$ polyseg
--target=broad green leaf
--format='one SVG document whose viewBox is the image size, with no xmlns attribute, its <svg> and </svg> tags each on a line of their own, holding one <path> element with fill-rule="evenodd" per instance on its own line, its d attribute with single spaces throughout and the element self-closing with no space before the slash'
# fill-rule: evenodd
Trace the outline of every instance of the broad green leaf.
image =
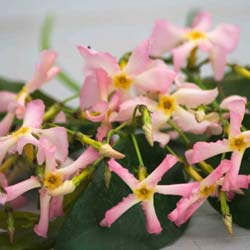
<svg viewBox="0 0 250 250">
<path fill-rule="evenodd" d="M 167 220 L 167 214 L 174 209 L 179 198 L 174 196 L 155 195 L 155 205 L 157 214 L 164 230 L 160 235 L 151 235 L 146 232 L 144 215 L 140 205 L 135 206 L 129 210 L 114 223 L 111 228 L 102 228 L 97 225 L 104 216 L 106 210 L 114 206 L 125 196 L 131 192 L 124 182 L 114 174 L 112 174 L 110 188 L 106 190 L 103 176 L 104 172 L 104 168 L 100 165 L 92 182 L 76 202 L 63 227 L 56 241 L 55 250 L 75 250 L 81 248 L 86 250 L 91 249 L 111 250 L 118 249 L 139 250 L 159 249 L 175 241 L 184 231 L 187 225 L 178 228 L 174 224 Z M 137 136 L 145 164 L 150 172 L 162 161 L 166 154 L 166 152 L 158 146 L 152 148 L 148 145 L 143 136 Z M 120 161 L 123 166 L 127 166 L 130 172 L 135 173 L 138 162 L 131 142 L 128 138 L 118 144 L 116 148 L 129 156 Z M 162 183 L 175 183 L 184 182 L 183 172 L 180 165 L 177 165 L 164 176 Z"/>
</svg>

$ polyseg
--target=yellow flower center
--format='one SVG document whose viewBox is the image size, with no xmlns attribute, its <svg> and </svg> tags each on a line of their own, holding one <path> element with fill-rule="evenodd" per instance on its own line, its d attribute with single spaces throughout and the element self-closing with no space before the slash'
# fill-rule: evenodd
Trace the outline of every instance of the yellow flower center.
<svg viewBox="0 0 250 250">
<path fill-rule="evenodd" d="M 170 96 L 161 96 L 159 99 L 158 107 L 162 110 L 163 110 L 166 115 L 171 115 L 175 110 L 177 105 L 175 100 L 174 97 Z"/>
<path fill-rule="evenodd" d="M 147 200 L 151 199 L 154 193 L 154 190 L 152 189 L 147 188 L 146 186 L 143 186 L 139 188 L 134 191 L 135 194 L 138 200 Z"/>
<path fill-rule="evenodd" d="M 46 174 L 44 180 L 44 186 L 49 189 L 52 190 L 60 186 L 63 182 L 62 175 L 58 173 L 57 174 L 49 172 L 49 173 Z"/>
<path fill-rule="evenodd" d="M 122 89 L 127 90 L 131 87 L 132 81 L 132 79 L 127 76 L 125 72 L 121 73 L 113 77 L 113 82 L 115 87 L 119 89 Z"/>
<path fill-rule="evenodd" d="M 238 136 L 240 137 L 234 137 L 230 139 L 230 147 L 233 151 L 237 150 L 240 151 L 244 151 L 246 149 L 247 145 L 246 140 L 245 142 L 245 137 L 242 135 Z"/>
<path fill-rule="evenodd" d="M 213 193 L 214 193 L 216 186 L 217 185 L 210 185 L 212 186 L 207 186 L 201 187 L 200 192 L 201 195 L 205 197 L 207 197 L 211 195 Z"/>
<path fill-rule="evenodd" d="M 195 30 L 191 30 L 193 31 L 189 31 L 186 35 L 186 38 L 189 40 L 196 41 L 202 39 L 206 39 L 207 37 L 205 33 Z"/>
<path fill-rule="evenodd" d="M 22 135 L 24 135 L 29 132 L 30 129 L 26 127 L 22 127 L 16 131 L 12 133 L 13 136 L 17 138 L 18 137 Z"/>
</svg>

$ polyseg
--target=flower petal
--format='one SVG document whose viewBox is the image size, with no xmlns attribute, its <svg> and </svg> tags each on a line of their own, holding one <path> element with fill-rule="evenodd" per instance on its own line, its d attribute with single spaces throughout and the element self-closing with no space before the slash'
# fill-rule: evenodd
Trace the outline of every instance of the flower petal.
<svg viewBox="0 0 250 250">
<path fill-rule="evenodd" d="M 40 216 L 39 223 L 34 226 L 34 232 L 38 235 L 44 238 L 47 238 L 47 234 L 49 225 L 49 208 L 50 204 L 51 196 L 48 195 L 45 189 L 42 189 L 38 192 L 40 192 Z"/>
<path fill-rule="evenodd" d="M 189 183 L 184 183 L 168 185 L 157 185 L 156 188 L 156 192 L 161 193 L 159 194 L 172 195 L 177 195 L 186 197 L 191 195 L 193 190 L 199 187 L 200 184 L 197 182 L 193 182 Z"/>
<path fill-rule="evenodd" d="M 154 202 L 152 198 L 151 200 L 147 201 L 142 201 L 141 205 L 143 209 L 146 219 L 146 224 L 147 232 L 151 234 L 159 234 L 162 230 L 162 228 L 156 214 L 154 206 Z"/>
<path fill-rule="evenodd" d="M 137 200 L 134 194 L 129 194 L 127 197 L 123 198 L 121 202 L 118 203 L 118 204 L 107 211 L 106 211 L 104 219 L 100 222 L 100 226 L 106 227 L 110 227 L 112 224 L 114 222 L 124 213 L 130 208 L 139 202 L 139 200 Z"/>
<path fill-rule="evenodd" d="M 100 156 L 97 151 L 92 148 L 93 147 L 88 147 L 73 163 L 63 168 L 57 170 L 65 176 L 70 176 L 74 174 L 78 171 L 87 167 L 88 166 L 100 157 Z"/>
<path fill-rule="evenodd" d="M 8 135 L 10 136 L 2 137 L 0 140 L 0 164 L 1 164 L 5 157 L 8 151 L 14 146 L 16 141 L 14 137 L 12 135 Z"/>
<path fill-rule="evenodd" d="M 228 102 L 228 106 L 230 114 L 230 127 L 229 136 L 239 136 L 241 132 L 241 124 L 245 114 L 245 109 L 246 101 L 242 100 L 235 100 L 229 103 Z"/>
<path fill-rule="evenodd" d="M 198 13 L 194 18 L 192 23 L 192 27 L 197 30 L 204 31 L 206 31 L 210 29 L 212 21 L 212 15 L 211 17 L 210 13 L 201 11 L 201 12 Z"/>
<path fill-rule="evenodd" d="M 219 140 L 215 142 L 199 142 L 195 143 L 192 150 L 190 150 L 186 151 L 185 155 L 187 160 L 189 164 L 193 164 L 207 159 L 216 155 L 226 152 L 230 152 L 231 150 L 229 147 L 229 141 L 225 139 L 221 140 Z"/>
<path fill-rule="evenodd" d="M 63 196 L 55 196 L 57 197 L 52 197 L 50 204 L 49 211 L 49 219 L 51 220 L 55 218 L 55 217 L 62 216 L 64 215 L 63 206 Z"/>
<path fill-rule="evenodd" d="M 174 156 L 170 154 L 168 154 L 156 169 L 144 180 L 144 182 L 153 186 L 155 186 L 161 179 L 166 172 L 178 162 L 178 159 Z"/>
<path fill-rule="evenodd" d="M 16 97 L 16 94 L 13 93 L 8 91 L 0 91 L 0 114 L 1 112 L 5 112 L 9 111 L 9 106 L 11 103 L 11 102 L 15 101 Z"/>
<path fill-rule="evenodd" d="M 93 122 L 100 122 L 104 120 L 108 111 L 108 103 L 104 101 L 100 102 L 99 102 L 93 105 L 91 109 L 87 110 L 86 111 L 86 118 Z M 96 114 L 97 112 L 97 116 Z"/>
<path fill-rule="evenodd" d="M 194 42 L 190 41 L 191 42 L 186 42 L 182 45 L 179 46 L 171 51 L 172 55 L 173 55 L 174 69 L 177 73 L 184 65 L 193 48 L 195 48 L 196 44 Z"/>
<path fill-rule="evenodd" d="M 131 189 L 131 190 L 135 189 L 139 182 L 134 176 L 134 175 L 129 172 L 128 169 L 127 169 L 122 166 L 116 161 L 112 159 L 109 162 L 108 160 L 108 164 L 110 171 L 111 171 L 117 174 Z"/>
<path fill-rule="evenodd" d="M 188 107 L 191 108 L 195 108 L 199 106 L 200 105 L 205 104 L 205 105 L 209 104 L 214 101 L 218 94 L 218 92 L 217 88 L 209 90 L 204 90 L 197 88 L 196 89 L 192 88 L 179 88 L 173 95 L 179 105 L 183 105 Z"/>
<path fill-rule="evenodd" d="M 21 195 L 26 192 L 35 188 L 37 188 L 41 186 L 40 182 L 39 181 L 36 177 L 32 176 L 30 178 L 13 185 L 6 187 L 5 190 L 7 194 L 7 201 L 9 201 L 13 200 Z"/>
<path fill-rule="evenodd" d="M 160 20 L 156 21 L 154 26 L 153 31 L 150 37 L 151 45 L 151 55 L 158 56 L 163 54 L 176 46 L 182 39 L 184 35 L 184 31 L 165 20 Z"/>
<path fill-rule="evenodd" d="M 85 70 L 103 69 L 105 71 L 110 75 L 112 75 L 116 72 L 119 71 L 119 66 L 117 60 L 111 54 L 103 52 L 98 52 L 92 49 L 86 48 L 88 47 L 82 46 L 81 45 L 77 47 L 80 53 L 83 57 L 85 61 Z"/>
<path fill-rule="evenodd" d="M 45 112 L 45 107 L 44 103 L 40 100 L 36 100 L 29 102 L 27 105 L 24 117 L 23 126 L 23 127 L 32 128 L 40 128 L 43 120 L 44 110 Z"/>
<path fill-rule="evenodd" d="M 220 104 L 220 108 L 225 109 L 229 109 L 228 105 L 229 105 L 230 102 L 237 100 L 243 100 L 244 102 L 248 102 L 247 101 L 246 97 L 241 96 L 237 95 L 231 95 L 233 96 L 229 96 L 223 99 L 223 100 Z"/>
<path fill-rule="evenodd" d="M 15 116 L 14 114 L 9 112 L 10 113 L 7 113 L 1 121 L 0 124 L 0 136 L 3 136 L 7 134 L 10 130 Z"/>
</svg>

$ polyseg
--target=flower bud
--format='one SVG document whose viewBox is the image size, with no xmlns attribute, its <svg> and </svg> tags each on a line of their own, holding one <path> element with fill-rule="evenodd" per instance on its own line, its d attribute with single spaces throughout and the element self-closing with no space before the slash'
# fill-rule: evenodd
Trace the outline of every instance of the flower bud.
<svg viewBox="0 0 250 250">
<path fill-rule="evenodd" d="M 196 111 L 194 115 L 195 115 L 195 118 L 198 123 L 202 122 L 202 120 L 203 122 L 206 116 L 204 111 L 203 110 L 199 110 L 197 111 Z"/>
<path fill-rule="evenodd" d="M 73 181 L 69 180 L 67 180 L 63 182 L 63 184 L 56 188 L 48 191 L 51 196 L 57 196 L 64 195 L 70 193 L 71 193 L 75 190 L 76 186 L 74 185 Z"/>
<path fill-rule="evenodd" d="M 228 214 L 224 216 L 223 221 L 229 234 L 232 235 L 233 233 L 232 218 L 231 214 Z"/>
<path fill-rule="evenodd" d="M 104 145 L 100 146 L 99 150 L 99 154 L 105 157 L 111 158 L 120 159 L 125 157 L 125 155 L 115 150 L 108 144 L 102 144 Z"/>
</svg>

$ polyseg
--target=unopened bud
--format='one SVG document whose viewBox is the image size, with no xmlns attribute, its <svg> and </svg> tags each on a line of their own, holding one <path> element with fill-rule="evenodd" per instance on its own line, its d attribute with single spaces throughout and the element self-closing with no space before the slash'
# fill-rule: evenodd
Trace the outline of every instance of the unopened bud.
<svg viewBox="0 0 250 250">
<path fill-rule="evenodd" d="M 143 129 L 146 139 L 150 145 L 151 146 L 153 147 L 154 142 L 153 141 L 152 125 L 148 123 L 148 124 L 143 125 L 142 129 Z"/>
<path fill-rule="evenodd" d="M 111 176 L 111 172 L 107 166 L 105 166 L 104 175 L 104 179 L 106 188 L 109 189 L 111 178 L 112 174 Z"/>
<path fill-rule="evenodd" d="M 63 184 L 56 188 L 51 190 L 49 190 L 49 194 L 52 196 L 56 196 L 65 195 L 71 193 L 75 190 L 76 186 L 74 185 L 73 181 L 69 180 L 67 180 L 63 182 Z"/>
<path fill-rule="evenodd" d="M 198 123 L 202 122 L 202 120 L 203 122 L 206 116 L 204 111 L 203 110 L 199 110 L 197 111 L 196 111 L 194 115 L 195 115 L 195 118 Z"/>
<path fill-rule="evenodd" d="M 229 234 L 232 235 L 233 233 L 232 218 L 231 214 L 228 214 L 224 216 L 223 221 Z"/>
<path fill-rule="evenodd" d="M 218 113 L 216 112 L 212 112 L 206 115 L 206 120 L 211 121 L 209 122 L 219 123 L 220 119 L 220 117 Z"/>
<path fill-rule="evenodd" d="M 108 144 L 102 144 L 104 145 L 100 146 L 99 151 L 100 155 L 106 157 L 110 158 L 121 159 L 125 157 L 125 155 L 115 150 Z"/>
</svg>

